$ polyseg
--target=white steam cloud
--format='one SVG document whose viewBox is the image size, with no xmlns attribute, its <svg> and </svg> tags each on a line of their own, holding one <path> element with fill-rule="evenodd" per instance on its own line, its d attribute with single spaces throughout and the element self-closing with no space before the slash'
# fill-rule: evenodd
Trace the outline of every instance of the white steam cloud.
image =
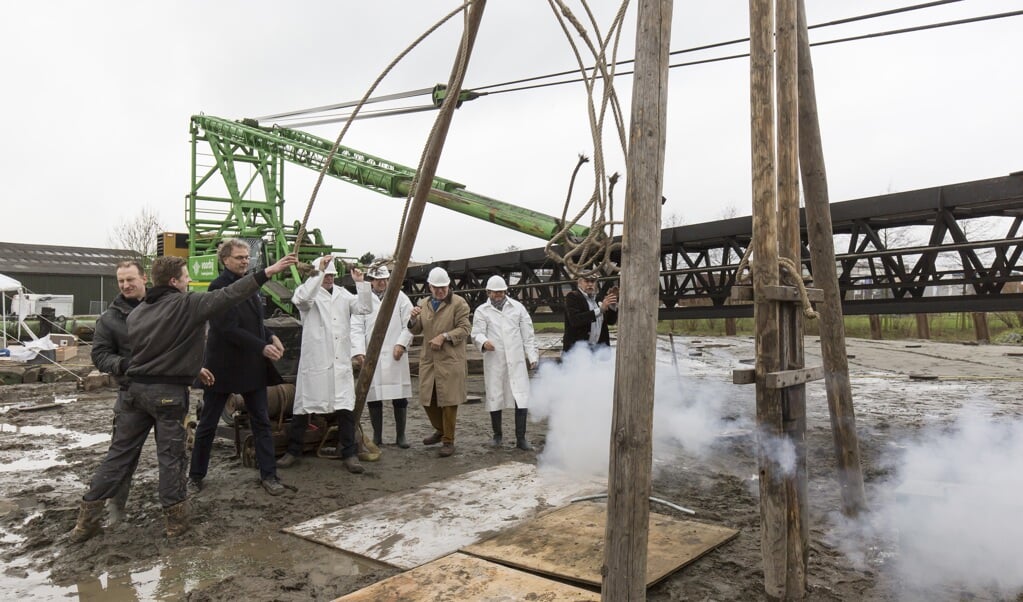
<svg viewBox="0 0 1023 602">
<path fill-rule="evenodd" d="M 609 447 L 615 376 L 615 350 L 601 347 L 595 352 L 579 347 L 563 356 L 561 364 L 543 364 L 532 382 L 530 413 L 535 419 L 548 418 L 546 443 L 539 460 L 541 468 L 555 468 L 584 477 L 606 477 L 609 459 Z M 736 394 L 735 387 L 720 381 L 712 382 L 694 377 L 680 377 L 670 364 L 658 363 L 656 372 L 653 439 L 654 460 L 677 456 L 680 449 L 690 456 L 702 457 L 708 453 L 712 444 L 722 435 L 749 427 L 749 423 L 727 415 L 730 398 Z"/>
</svg>

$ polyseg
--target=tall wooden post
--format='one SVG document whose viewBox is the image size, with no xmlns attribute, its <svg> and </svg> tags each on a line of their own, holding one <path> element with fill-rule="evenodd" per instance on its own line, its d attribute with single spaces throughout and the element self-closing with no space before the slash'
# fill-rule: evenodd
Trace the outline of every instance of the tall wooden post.
<svg viewBox="0 0 1023 602">
<path fill-rule="evenodd" d="M 766 387 L 766 374 L 780 371 L 779 303 L 769 298 L 768 288 L 779 285 L 774 123 L 773 0 L 750 0 L 750 90 L 753 212 L 752 271 L 754 294 L 754 316 L 756 327 L 756 394 L 757 446 L 761 515 L 761 543 L 764 568 L 765 593 L 771 597 L 782 598 L 786 591 L 787 500 L 782 468 L 777 462 L 773 451 L 784 437 L 780 390 Z"/>
<path fill-rule="evenodd" d="M 857 516 L 866 506 L 847 358 L 844 324 L 836 265 L 833 234 L 826 174 L 817 109 L 813 71 L 808 38 L 804 0 L 798 0 L 798 25 L 799 152 L 806 206 L 805 210 L 812 269 L 816 286 L 823 289 L 823 302 L 818 305 L 820 316 L 820 336 L 827 397 L 844 512 L 847 516 Z"/>
<path fill-rule="evenodd" d="M 797 280 L 802 278 L 799 206 L 799 178 L 798 141 L 796 0 L 776 0 L 776 79 L 778 128 L 777 147 L 778 166 L 777 172 L 780 256 L 788 259 L 795 265 L 795 272 L 789 276 Z M 783 431 L 794 452 L 794 464 L 784 478 L 785 486 L 787 535 L 786 546 L 786 598 L 792 600 L 802 599 L 806 589 L 806 567 L 808 559 L 807 475 L 806 454 L 806 405 L 805 382 L 781 389 Z M 780 359 L 783 370 L 798 370 L 805 367 L 801 307 L 795 303 L 783 303 L 779 305 L 780 327 Z"/>
<path fill-rule="evenodd" d="M 638 9 L 636 39 L 636 57 L 627 163 L 626 201 L 622 243 L 621 289 L 614 403 L 611 434 L 605 550 L 601 600 L 620 601 L 645 599 L 651 477 L 653 408 L 656 356 L 656 340 L 661 199 L 663 185 L 669 53 L 673 0 L 640 0 Z"/>
<path fill-rule="evenodd" d="M 476 0 L 470 7 L 466 25 L 467 33 L 461 46 L 449 79 L 448 94 L 442 105 L 429 139 L 419 168 L 412 199 L 396 252 L 394 268 L 391 273 L 394 284 L 389 286 L 382 300 L 378 315 L 356 386 L 355 420 L 358 425 L 386 333 L 407 268 L 429 194 L 460 93 L 465 73 L 487 0 Z"/>
</svg>

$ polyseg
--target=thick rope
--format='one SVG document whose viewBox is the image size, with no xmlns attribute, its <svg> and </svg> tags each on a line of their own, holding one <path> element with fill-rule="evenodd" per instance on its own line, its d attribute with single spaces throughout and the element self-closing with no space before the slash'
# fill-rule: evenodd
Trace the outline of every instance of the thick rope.
<svg viewBox="0 0 1023 602">
<path fill-rule="evenodd" d="M 471 0 L 467 0 L 461 7 L 450 12 L 412 42 L 409 46 L 396 56 L 377 78 L 363 96 L 353 110 L 334 143 L 320 171 L 313 189 L 296 238 L 293 252 L 298 253 L 302 241 L 306 234 L 306 227 L 320 187 L 345 135 L 361 109 L 368 101 L 377 87 L 397 64 L 425 39 L 451 18 L 471 4 Z"/>
<path fill-rule="evenodd" d="M 813 309 L 812 305 L 808 298 L 805 284 L 801 276 L 801 271 L 793 260 L 779 256 L 778 261 L 781 279 L 790 285 L 798 288 L 804 316 L 808 319 L 814 320 L 819 318 L 819 313 Z M 753 246 L 749 244 L 736 269 L 736 283 L 751 281 L 751 275 L 745 277 L 744 273 L 748 268 L 751 273 L 750 260 Z"/>
<path fill-rule="evenodd" d="M 613 243 L 614 228 L 623 222 L 613 220 L 613 203 L 609 206 L 610 193 L 617 176 L 607 177 L 603 148 L 603 125 L 609 107 L 612 113 L 623 154 L 627 156 L 627 142 L 623 116 L 613 82 L 617 60 L 617 54 L 628 0 L 622 2 L 606 37 L 602 37 L 599 26 L 587 3 L 583 0 L 582 5 L 595 35 L 600 42 L 599 46 L 594 45 L 588 31 L 562 0 L 547 0 L 565 34 L 583 76 L 588 98 L 587 107 L 593 144 L 594 188 L 590 198 L 571 220 L 566 219 L 576 177 L 584 159 L 580 158 L 572 175 L 560 230 L 555 233 L 545 247 L 546 257 L 564 265 L 570 276 L 578 277 L 603 273 L 607 274 L 616 273 L 619 269 L 611 260 L 611 255 L 620 248 L 620 243 Z M 588 212 L 591 227 L 584 240 L 573 240 L 569 234 L 572 227 L 579 223 Z M 575 31 L 594 59 L 593 71 L 589 73 L 571 30 Z M 599 110 L 594 100 L 598 77 L 602 85 L 602 93 Z M 556 251 L 555 246 L 560 244 L 565 250 L 563 256 Z M 611 45 L 611 66 L 608 65 L 607 48 Z"/>
<path fill-rule="evenodd" d="M 462 82 L 468 61 L 467 46 L 470 33 L 468 23 L 468 8 L 474 0 L 466 0 L 459 10 L 463 11 L 463 34 L 459 46 L 459 53 L 456 59 L 456 65 L 452 82 Z M 424 163 L 426 161 L 429 149 L 427 144 L 423 149 L 419 162 L 411 183 L 399 225 L 395 248 L 392 256 L 398 256 L 408 214 Z M 427 140 L 432 140 L 438 126 L 439 121 L 435 120 Z M 449 94 L 453 89 L 449 88 Z M 450 14 L 445 20 L 451 16 Z"/>
</svg>

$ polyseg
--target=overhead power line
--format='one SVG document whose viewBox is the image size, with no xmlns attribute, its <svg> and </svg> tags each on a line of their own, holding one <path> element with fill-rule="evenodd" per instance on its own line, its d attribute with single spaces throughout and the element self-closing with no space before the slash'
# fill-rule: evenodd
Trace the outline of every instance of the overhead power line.
<svg viewBox="0 0 1023 602">
<path fill-rule="evenodd" d="M 811 47 L 822 46 L 874 38 L 883 37 L 940 28 L 962 25 L 1023 15 L 1023 10 L 987 15 L 932 24 L 877 32 L 811 43 Z M 571 79 L 526 86 L 522 86 L 485 92 L 490 95 L 575 83 L 586 81 L 582 76 Z M 685 67 L 737 59 L 748 57 L 749 52 L 742 53 L 704 59 L 670 64 L 669 68 Z M 472 89 L 479 90 L 522 82 L 533 81 L 579 72 L 574 71 L 557 74 L 498 84 Z M 631 75 L 634 71 L 618 71 L 615 76 Z M 692 48 L 670 54 L 680 54 L 693 51 Z M 747 38 L 731 42 L 736 43 L 748 41 Z"/>
<path fill-rule="evenodd" d="M 1023 15 L 1023 10 L 985 15 L 930 24 L 875 32 L 810 43 L 810 47 L 830 45 L 963 25 L 1012 17 Z M 470 88 L 481 96 L 549 87 L 586 81 L 583 76 L 549 82 L 507 88 L 503 87 L 578 74 L 579 69 L 565 71 Z M 347 102 L 298 110 L 257 118 L 263 120 L 296 121 L 287 127 L 319 125 L 340 122 L 349 119 L 349 114 L 322 115 L 307 121 L 297 121 L 311 114 L 355 106 L 358 102 Z M 812 25 L 807 29 L 815 29 L 845 24 L 924 9 L 964 1 L 960 0 L 938 0 L 930 2 L 845 18 Z M 671 51 L 668 56 L 675 56 L 749 42 L 748 37 Z M 669 68 L 678 68 L 745 58 L 749 56 L 748 52 L 669 64 Z M 360 114 L 358 118 L 374 118 L 430 110 L 435 105 L 422 105 L 414 107 L 380 110 L 364 116 Z M 380 102 L 407 98 L 433 92 L 433 87 L 371 98 L 366 102 Z M 634 63 L 634 58 L 617 62 L 616 66 Z M 614 76 L 630 75 L 634 71 L 617 71 Z"/>
</svg>

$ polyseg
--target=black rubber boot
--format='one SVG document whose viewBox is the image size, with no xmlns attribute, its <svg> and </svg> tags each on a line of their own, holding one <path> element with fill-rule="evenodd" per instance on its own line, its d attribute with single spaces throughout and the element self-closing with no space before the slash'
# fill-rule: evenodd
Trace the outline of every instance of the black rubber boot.
<svg viewBox="0 0 1023 602">
<path fill-rule="evenodd" d="M 382 445 L 383 411 L 382 402 L 376 401 L 378 402 L 369 402 L 367 405 L 369 411 L 371 424 L 373 432 L 373 443 L 378 446 Z"/>
<path fill-rule="evenodd" d="M 399 448 L 408 449 L 411 445 L 406 441 L 405 433 L 407 418 L 407 406 L 403 407 L 396 406 L 393 408 L 394 412 L 396 435 L 396 443 Z"/>
<path fill-rule="evenodd" d="M 494 435 L 489 445 L 496 448 L 501 446 L 503 441 L 502 420 L 502 411 L 500 410 L 490 412 L 492 427 Z"/>
<path fill-rule="evenodd" d="M 515 413 L 516 437 L 516 447 L 521 450 L 528 451 L 533 451 L 533 447 L 526 438 L 526 428 L 528 409 L 524 408 L 516 408 Z"/>
</svg>

